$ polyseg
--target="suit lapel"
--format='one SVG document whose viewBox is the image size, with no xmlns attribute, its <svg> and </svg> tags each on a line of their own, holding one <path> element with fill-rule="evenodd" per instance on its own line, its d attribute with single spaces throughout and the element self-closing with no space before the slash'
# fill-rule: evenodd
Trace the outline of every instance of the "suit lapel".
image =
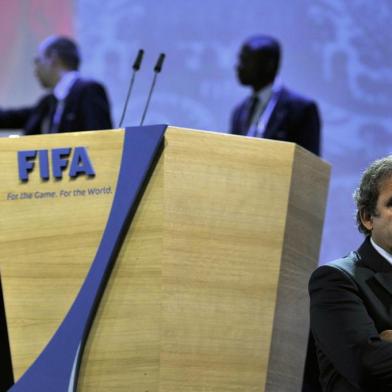
<svg viewBox="0 0 392 392">
<path fill-rule="evenodd" d="M 243 102 L 241 110 L 239 112 L 239 120 L 238 118 L 239 127 L 238 131 L 240 131 L 240 135 L 242 135 L 246 136 L 248 131 L 247 127 L 250 105 L 251 97 L 249 97 Z"/>
<path fill-rule="evenodd" d="M 358 266 L 363 266 L 372 270 L 375 272 L 374 277 L 381 285 L 385 289 L 392 295 L 392 265 L 374 249 L 375 248 L 371 245 L 369 237 L 368 237 L 361 246 L 358 250 L 357 253 L 359 256 Z"/>
<path fill-rule="evenodd" d="M 45 118 L 48 114 L 50 109 L 49 106 L 50 99 L 50 95 L 47 95 L 41 99 L 33 111 L 31 115 L 27 121 L 24 127 L 26 134 L 36 134 L 42 132 L 42 124 Z"/>
<path fill-rule="evenodd" d="M 264 138 L 274 139 L 277 132 L 285 129 L 284 124 L 287 118 L 288 114 L 288 108 L 286 104 L 285 95 L 285 90 L 286 89 L 282 88 L 279 93 L 275 107 L 267 123 L 267 125 L 263 135 Z"/>
<path fill-rule="evenodd" d="M 378 253 L 372 245 L 370 241 L 370 237 L 367 237 L 360 247 L 357 251 L 358 259 L 358 266 L 363 266 L 372 270 L 377 273 L 392 273 L 392 265 L 383 257 Z"/>
<path fill-rule="evenodd" d="M 386 273 L 385 272 L 383 273 L 379 272 L 381 273 L 376 273 L 374 276 L 377 281 L 392 295 L 392 272 Z M 392 302 L 391 300 L 391 304 L 392 306 Z"/>
</svg>

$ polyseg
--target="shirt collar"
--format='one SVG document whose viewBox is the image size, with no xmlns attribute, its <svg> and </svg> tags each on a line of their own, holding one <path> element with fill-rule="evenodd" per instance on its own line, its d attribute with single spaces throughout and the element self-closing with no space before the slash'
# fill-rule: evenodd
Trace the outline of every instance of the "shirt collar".
<svg viewBox="0 0 392 392">
<path fill-rule="evenodd" d="M 65 73 L 64 73 L 60 80 L 59 81 L 54 88 L 53 91 L 54 96 L 60 101 L 64 100 L 67 96 L 70 90 L 76 81 L 79 77 L 79 72 L 77 71 L 70 71 Z"/>
<path fill-rule="evenodd" d="M 391 254 L 375 243 L 373 239 L 370 236 L 370 241 L 373 246 L 378 253 L 383 257 L 391 264 L 392 264 L 392 254 Z"/>
</svg>

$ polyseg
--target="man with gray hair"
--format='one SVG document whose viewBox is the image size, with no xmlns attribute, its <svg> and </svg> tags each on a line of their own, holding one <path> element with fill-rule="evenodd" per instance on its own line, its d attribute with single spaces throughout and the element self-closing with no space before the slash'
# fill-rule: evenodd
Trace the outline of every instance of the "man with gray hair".
<svg viewBox="0 0 392 392">
<path fill-rule="evenodd" d="M 352 252 L 344 258 L 336 260 L 318 268 L 313 274 L 309 283 L 310 303 L 310 318 L 311 330 L 315 340 L 320 371 L 320 381 L 324 391 L 338 392 L 343 391 L 364 391 L 375 392 L 392 391 L 392 154 L 371 164 L 363 174 L 360 185 L 354 194 L 357 208 L 356 218 L 359 231 L 365 235 L 365 240 L 357 251 Z"/>
<path fill-rule="evenodd" d="M 47 38 L 39 45 L 37 54 L 34 60 L 35 74 L 42 87 L 48 90 L 48 94 L 43 97 L 33 106 L 16 109 L 0 109 L 0 128 L 7 129 L 23 129 L 26 135 L 45 133 L 52 133 L 91 130 L 108 129 L 112 128 L 110 107 L 105 88 L 98 82 L 81 78 L 78 71 L 80 63 L 80 57 L 79 50 L 75 42 L 71 38 L 60 36 L 52 36 Z"/>
</svg>

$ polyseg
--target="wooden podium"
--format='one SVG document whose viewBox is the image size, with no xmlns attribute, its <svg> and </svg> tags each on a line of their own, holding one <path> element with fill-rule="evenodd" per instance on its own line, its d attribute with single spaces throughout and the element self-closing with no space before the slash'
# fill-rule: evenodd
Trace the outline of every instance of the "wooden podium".
<svg viewBox="0 0 392 392">
<path fill-rule="evenodd" d="M 103 131 L 34 136 L 0 140 L 2 174 L 0 186 L 1 225 L 0 270 L 14 374 L 16 382 L 11 391 L 67 391 L 76 389 L 68 384 L 53 388 L 53 371 L 41 367 L 41 377 L 22 383 L 27 368 L 33 374 L 40 366 L 32 365 L 41 352 L 50 351 L 49 339 L 54 338 L 77 296 L 84 293 L 80 289 L 87 277 L 98 248 L 104 246 L 103 235 L 112 235 L 121 239 L 112 253 L 113 263 L 107 271 L 106 285 L 101 286 L 102 300 L 94 303 L 94 312 L 80 349 L 80 364 L 70 370 L 70 377 L 77 377 L 77 391 L 193 392 L 264 391 L 300 391 L 308 330 L 308 307 L 307 284 L 310 273 L 317 265 L 330 167 L 314 155 L 291 143 L 168 127 L 164 133 L 163 150 L 158 139 L 147 173 L 137 198 L 140 202 L 128 229 L 129 216 L 125 221 L 123 234 L 114 235 L 110 228 L 105 231 L 109 217 L 114 220 L 113 211 L 121 186 L 119 178 L 126 148 L 124 140 L 128 133 L 148 138 L 152 127 Z M 51 150 L 68 148 L 70 152 L 60 155 L 60 178 L 54 178 L 55 169 Z M 60 363 L 68 348 L 67 337 L 57 350 L 51 350 L 51 362 Z M 86 175 L 83 158 L 74 158 L 78 147 L 84 148 L 95 175 Z M 133 149 L 129 159 L 143 159 L 143 148 L 129 141 Z M 20 151 L 47 151 L 49 158 L 45 167 L 45 152 L 17 157 Z M 82 172 L 70 178 L 72 165 Z M 21 165 L 29 180 L 20 181 Z"/>
</svg>

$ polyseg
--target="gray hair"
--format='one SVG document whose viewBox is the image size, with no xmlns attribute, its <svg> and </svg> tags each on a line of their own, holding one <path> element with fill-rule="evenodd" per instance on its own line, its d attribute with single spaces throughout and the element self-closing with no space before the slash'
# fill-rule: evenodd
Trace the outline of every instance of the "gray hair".
<svg viewBox="0 0 392 392">
<path fill-rule="evenodd" d="M 361 221 L 361 217 L 365 214 L 368 216 L 377 216 L 378 214 L 376 207 L 379 194 L 380 187 L 384 180 L 392 176 L 392 155 L 387 156 L 387 157 L 374 161 L 363 173 L 359 187 L 354 192 L 353 197 L 356 203 L 356 219 L 358 230 L 367 236 L 371 235 L 371 231 L 366 228 Z"/>
</svg>

